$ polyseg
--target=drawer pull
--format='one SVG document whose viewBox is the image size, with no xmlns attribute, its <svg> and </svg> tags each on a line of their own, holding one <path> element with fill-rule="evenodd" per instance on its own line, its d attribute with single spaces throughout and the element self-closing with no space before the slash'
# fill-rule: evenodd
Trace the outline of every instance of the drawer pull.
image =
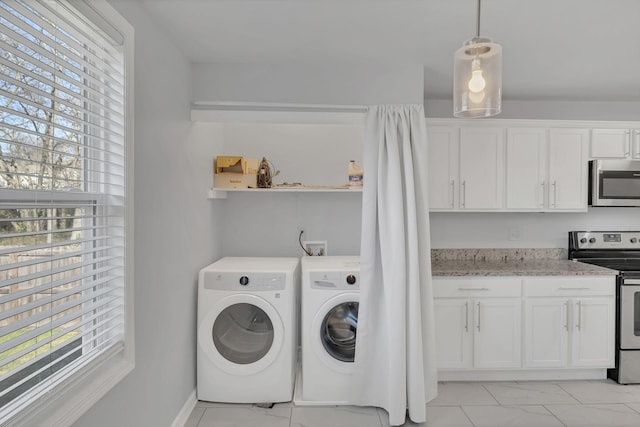
<svg viewBox="0 0 640 427">
<path fill-rule="evenodd" d="M 457 288 L 458 291 L 488 291 L 491 289 L 487 288 Z"/>
<path fill-rule="evenodd" d="M 582 291 L 591 290 L 591 288 L 587 287 L 559 287 L 558 290 L 563 291 Z"/>
</svg>

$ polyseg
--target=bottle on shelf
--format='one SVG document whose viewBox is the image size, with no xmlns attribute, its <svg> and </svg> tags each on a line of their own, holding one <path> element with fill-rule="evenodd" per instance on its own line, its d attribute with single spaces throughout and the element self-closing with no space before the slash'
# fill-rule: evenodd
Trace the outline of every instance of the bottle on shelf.
<svg viewBox="0 0 640 427">
<path fill-rule="evenodd" d="M 363 188 L 363 169 L 361 165 L 354 160 L 350 160 L 348 167 L 348 186 L 351 188 Z"/>
</svg>

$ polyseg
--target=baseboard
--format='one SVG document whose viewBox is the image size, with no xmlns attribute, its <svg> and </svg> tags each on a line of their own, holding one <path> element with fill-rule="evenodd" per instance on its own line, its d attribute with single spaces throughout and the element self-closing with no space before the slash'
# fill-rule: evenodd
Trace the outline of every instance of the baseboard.
<svg viewBox="0 0 640 427">
<path fill-rule="evenodd" d="M 184 427 L 189 418 L 189 417 L 195 406 L 197 402 L 196 394 L 196 390 L 194 389 L 187 399 L 171 425 L 171 427 Z"/>
</svg>

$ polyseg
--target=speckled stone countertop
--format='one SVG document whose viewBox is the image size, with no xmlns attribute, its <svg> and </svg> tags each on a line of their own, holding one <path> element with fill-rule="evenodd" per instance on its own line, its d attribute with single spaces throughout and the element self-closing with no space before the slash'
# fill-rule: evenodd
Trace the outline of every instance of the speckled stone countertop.
<svg viewBox="0 0 640 427">
<path fill-rule="evenodd" d="M 520 249 L 432 249 L 432 273 L 433 277 L 442 276 L 568 276 L 591 275 L 617 275 L 617 271 L 593 265 L 567 260 L 567 249 L 554 249 L 524 248 Z"/>
</svg>

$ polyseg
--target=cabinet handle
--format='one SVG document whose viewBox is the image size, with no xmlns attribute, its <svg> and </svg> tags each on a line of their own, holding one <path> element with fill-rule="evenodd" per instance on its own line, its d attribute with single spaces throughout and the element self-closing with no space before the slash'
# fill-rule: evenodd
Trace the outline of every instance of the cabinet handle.
<svg viewBox="0 0 640 427">
<path fill-rule="evenodd" d="M 466 207 L 466 180 L 463 180 L 462 183 L 462 190 L 461 199 L 462 197 L 461 205 L 463 208 Z"/>
<path fill-rule="evenodd" d="M 581 329 L 581 315 L 582 311 L 581 306 L 581 301 L 578 301 L 576 304 L 578 308 L 577 322 L 576 327 L 579 332 Z"/>
<path fill-rule="evenodd" d="M 590 288 L 588 287 L 559 287 L 558 290 L 563 291 L 579 291 L 590 290 Z"/>
<path fill-rule="evenodd" d="M 553 192 L 553 207 L 555 208 L 557 205 L 557 183 L 555 180 L 552 182 Z"/>
<path fill-rule="evenodd" d="M 564 305 L 565 315 L 565 324 L 564 326 L 566 331 L 570 330 L 569 329 L 569 301 L 567 300 Z"/>
<path fill-rule="evenodd" d="M 489 291 L 489 288 L 459 288 L 461 287 L 457 288 L 458 291 Z"/>
<path fill-rule="evenodd" d="M 465 302 L 465 332 L 468 332 L 469 330 L 468 325 L 469 327 L 469 309 L 468 302 Z"/>
<path fill-rule="evenodd" d="M 478 314 L 477 329 L 479 333 L 481 329 L 481 303 L 479 302 L 477 304 L 478 310 Z"/>
<path fill-rule="evenodd" d="M 541 188 L 540 203 L 540 207 L 544 207 L 545 203 L 544 204 L 545 196 L 545 184 L 544 180 L 541 184 Z"/>
<path fill-rule="evenodd" d="M 626 139 L 625 144 L 625 154 L 624 152 L 625 157 L 626 157 L 630 156 L 631 146 L 631 138 L 630 131 L 628 130 L 626 131 L 625 132 Z"/>
<path fill-rule="evenodd" d="M 632 157 L 635 158 L 640 158 L 640 130 L 636 130 L 634 131 L 635 137 L 635 149 Z"/>
<path fill-rule="evenodd" d="M 455 207 L 454 204 L 455 183 L 455 180 L 451 180 L 450 201 L 450 205 L 453 209 Z"/>
</svg>

